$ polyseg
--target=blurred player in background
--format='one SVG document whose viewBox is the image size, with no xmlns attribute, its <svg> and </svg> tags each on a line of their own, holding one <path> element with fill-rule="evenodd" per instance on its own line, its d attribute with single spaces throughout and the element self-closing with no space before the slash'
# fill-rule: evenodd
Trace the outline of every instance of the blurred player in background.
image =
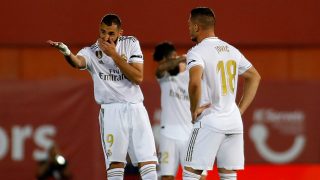
<svg viewBox="0 0 320 180">
<path fill-rule="evenodd" d="M 189 28 L 191 39 L 198 44 L 189 51 L 187 55 L 187 66 L 190 74 L 189 89 L 191 114 L 194 125 L 193 131 L 189 141 L 185 161 L 185 169 L 183 177 L 186 180 L 200 179 L 200 175 L 203 170 L 211 170 L 216 157 L 219 175 L 221 180 L 235 180 L 237 177 L 236 170 L 244 169 L 244 151 L 242 115 L 253 100 L 259 85 L 260 77 L 257 71 L 245 57 L 234 47 L 216 37 L 214 30 L 215 18 L 213 11 L 209 8 L 196 8 L 191 11 L 189 22 Z M 237 89 L 238 75 L 241 75 L 245 79 L 243 94 L 238 106 L 235 101 Z M 205 104 L 210 104 L 210 107 L 205 108 Z"/>
<path fill-rule="evenodd" d="M 72 67 L 88 70 L 92 77 L 94 84 L 94 93 L 96 102 L 101 105 L 99 118 L 102 143 L 106 162 L 107 176 L 109 180 L 117 180 L 123 179 L 124 172 L 124 168 L 126 164 L 126 156 L 128 152 L 133 164 L 138 165 L 142 179 L 146 179 L 157 180 L 157 175 L 156 170 L 157 158 L 154 140 L 148 115 L 143 103 L 143 95 L 139 86 L 143 78 L 143 57 L 139 42 L 134 36 L 122 36 L 123 31 L 121 27 L 121 22 L 119 17 L 114 14 L 108 14 L 102 18 L 99 28 L 100 35 L 96 43 L 89 47 L 85 47 L 75 56 L 64 43 L 59 42 L 47 41 L 54 47 L 64 54 L 65 58 Z"/>
<path fill-rule="evenodd" d="M 186 70 L 186 57 L 182 56 L 178 57 L 174 45 L 169 42 L 164 42 L 157 45 L 153 55 L 153 59 L 158 62 L 158 66 L 156 70 L 156 76 L 161 88 L 161 118 L 160 125 L 161 123 L 159 150 L 160 174 L 162 180 L 174 180 L 178 168 L 184 157 L 184 152 L 187 141 L 191 133 L 192 129 L 190 106 L 188 91 L 189 74 Z"/>
</svg>

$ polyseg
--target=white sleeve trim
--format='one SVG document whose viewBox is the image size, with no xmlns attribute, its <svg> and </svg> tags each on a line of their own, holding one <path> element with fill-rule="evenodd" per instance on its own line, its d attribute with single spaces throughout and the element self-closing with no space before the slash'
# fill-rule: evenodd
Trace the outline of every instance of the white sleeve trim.
<svg viewBox="0 0 320 180">
<path fill-rule="evenodd" d="M 203 69 L 204 67 L 203 63 L 198 62 L 194 62 L 196 63 L 193 63 L 187 66 L 187 68 L 189 71 L 192 67 L 197 66 L 201 66 Z"/>
<path fill-rule="evenodd" d="M 84 56 L 86 66 L 84 68 L 80 68 L 80 70 L 87 70 L 88 68 L 88 63 L 86 58 Z"/>
<path fill-rule="evenodd" d="M 252 67 L 252 64 L 251 64 L 244 69 L 246 70 L 239 70 L 238 74 L 240 75 L 244 73 Z"/>
</svg>

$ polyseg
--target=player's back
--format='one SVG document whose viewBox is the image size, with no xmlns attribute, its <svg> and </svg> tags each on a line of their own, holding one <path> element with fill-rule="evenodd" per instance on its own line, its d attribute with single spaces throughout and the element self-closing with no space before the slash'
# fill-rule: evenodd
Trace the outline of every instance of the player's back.
<svg viewBox="0 0 320 180">
<path fill-rule="evenodd" d="M 211 107 L 203 114 L 212 114 L 215 120 L 214 125 L 217 128 L 223 130 L 228 130 L 233 129 L 236 131 L 242 131 L 242 122 L 240 113 L 235 101 L 237 89 L 238 75 L 238 70 L 243 66 L 251 66 L 251 65 L 236 48 L 221 40 L 215 37 L 214 37 L 204 39 L 204 40 L 188 52 L 188 66 L 190 69 L 193 65 L 201 65 L 203 68 L 201 104 L 210 103 Z"/>
<path fill-rule="evenodd" d="M 161 129 L 160 133 L 165 136 L 172 139 L 183 140 L 187 140 L 190 133 L 191 135 L 192 128 L 190 106 L 188 91 L 188 87 L 189 75 L 188 71 L 184 71 L 172 77 L 168 72 L 162 78 L 158 80 L 161 90 Z"/>
</svg>

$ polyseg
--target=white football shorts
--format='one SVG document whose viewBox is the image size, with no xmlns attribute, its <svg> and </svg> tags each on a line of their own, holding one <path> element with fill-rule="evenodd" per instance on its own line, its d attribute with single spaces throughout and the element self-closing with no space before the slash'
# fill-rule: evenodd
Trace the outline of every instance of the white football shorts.
<svg viewBox="0 0 320 180">
<path fill-rule="evenodd" d="M 186 143 L 189 141 L 185 140 L 178 140 L 167 137 L 161 134 L 160 136 L 159 151 L 160 172 L 160 176 L 175 176 L 179 165 L 183 160 L 185 156 L 185 151 Z"/>
<path fill-rule="evenodd" d="M 102 144 L 106 163 L 106 168 L 108 169 L 111 162 L 124 162 L 126 165 L 126 156 L 128 151 L 132 164 L 136 166 L 138 162 L 142 162 L 153 161 L 158 162 L 155 145 L 154 139 L 148 115 L 143 103 L 139 103 L 135 104 L 131 103 L 112 103 L 110 104 L 105 104 L 101 105 L 100 113 L 99 115 L 100 131 L 102 140 Z"/>
<path fill-rule="evenodd" d="M 181 166 L 184 161 L 185 155 L 188 140 L 182 140 L 174 139 L 164 136 L 166 135 L 161 134 L 160 136 L 159 151 L 159 159 L 160 167 L 159 176 L 176 176 L 177 170 L 180 164 Z M 207 175 L 207 171 L 203 171 L 202 175 Z"/>
<path fill-rule="evenodd" d="M 230 170 L 237 170 L 244 169 L 244 146 L 243 135 L 242 133 L 234 134 L 225 134 L 216 132 L 211 129 L 204 127 L 200 127 L 198 128 L 194 128 L 191 137 L 189 138 L 184 164 L 184 166 L 189 167 L 200 170 L 212 170 L 214 163 L 216 157 L 217 159 L 217 164 L 218 168 L 224 168 Z"/>
</svg>

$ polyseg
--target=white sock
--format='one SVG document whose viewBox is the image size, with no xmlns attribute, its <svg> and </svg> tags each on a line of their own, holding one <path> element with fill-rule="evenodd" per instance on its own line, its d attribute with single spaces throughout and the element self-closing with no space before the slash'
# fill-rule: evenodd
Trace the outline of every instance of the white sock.
<svg viewBox="0 0 320 180">
<path fill-rule="evenodd" d="M 229 174 L 223 173 L 219 173 L 220 179 L 221 180 L 236 180 L 237 178 L 237 173 L 227 173 Z"/>
<path fill-rule="evenodd" d="M 159 179 L 157 178 L 156 165 L 157 164 L 148 164 L 143 166 L 142 166 L 139 171 L 140 171 L 140 173 L 142 180 L 155 180 Z"/>
<path fill-rule="evenodd" d="M 188 171 L 184 169 L 183 172 L 183 180 L 199 180 L 201 177 L 201 175 L 196 174 L 192 172 Z"/>
<path fill-rule="evenodd" d="M 124 168 L 113 168 L 115 169 L 111 169 L 107 170 L 107 179 L 110 180 L 123 180 L 124 172 Z"/>
</svg>

